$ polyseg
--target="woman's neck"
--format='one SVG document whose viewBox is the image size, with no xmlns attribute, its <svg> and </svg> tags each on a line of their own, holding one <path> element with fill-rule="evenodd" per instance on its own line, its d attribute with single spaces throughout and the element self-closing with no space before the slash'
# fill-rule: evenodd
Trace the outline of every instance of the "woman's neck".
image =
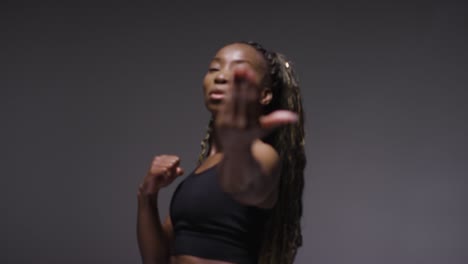
<svg viewBox="0 0 468 264">
<path fill-rule="evenodd" d="M 215 154 L 219 153 L 217 145 L 213 139 L 215 137 L 211 137 L 210 142 L 210 151 L 208 155 L 211 156 Z"/>
</svg>

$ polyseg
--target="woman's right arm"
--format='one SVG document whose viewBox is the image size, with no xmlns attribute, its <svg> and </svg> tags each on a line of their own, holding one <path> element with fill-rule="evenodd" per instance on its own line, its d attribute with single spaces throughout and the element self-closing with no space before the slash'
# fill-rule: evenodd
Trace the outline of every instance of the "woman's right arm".
<svg viewBox="0 0 468 264">
<path fill-rule="evenodd" d="M 163 155 L 155 157 L 148 173 L 140 187 L 138 193 L 137 231 L 137 236 L 140 253 L 144 264 L 165 264 L 169 263 L 170 257 L 170 248 L 172 237 L 172 225 L 169 216 L 163 225 L 161 222 L 158 207 L 158 194 L 160 189 L 168 185 L 178 176 L 183 175 L 183 171 L 179 166 L 179 157 L 168 155 Z"/>
</svg>

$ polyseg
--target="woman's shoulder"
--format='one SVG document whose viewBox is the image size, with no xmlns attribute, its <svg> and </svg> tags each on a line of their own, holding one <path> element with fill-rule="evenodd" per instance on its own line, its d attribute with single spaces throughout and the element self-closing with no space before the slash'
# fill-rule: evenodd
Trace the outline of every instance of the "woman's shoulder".
<svg viewBox="0 0 468 264">
<path fill-rule="evenodd" d="M 280 158 L 278 152 L 271 145 L 264 142 L 260 140 L 256 140 L 253 144 L 252 149 L 252 155 L 257 161 L 260 165 L 265 173 L 269 175 L 273 175 L 277 173 L 280 166 Z"/>
<path fill-rule="evenodd" d="M 269 144 L 259 139 L 255 141 L 254 142 L 252 146 L 252 152 L 254 155 L 255 156 L 265 156 L 270 159 L 279 159 L 279 155 L 275 148 Z"/>
</svg>

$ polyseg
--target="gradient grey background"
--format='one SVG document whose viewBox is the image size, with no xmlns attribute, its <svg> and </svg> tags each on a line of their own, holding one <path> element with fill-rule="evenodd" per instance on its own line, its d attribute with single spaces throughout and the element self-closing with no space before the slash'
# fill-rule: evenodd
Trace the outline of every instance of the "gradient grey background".
<svg viewBox="0 0 468 264">
<path fill-rule="evenodd" d="M 389 1 L 343 1 L 260 3 L 212 1 L 66 2 L 3 3 L 0 10 L 1 124 L 0 232 L 1 248 L 0 263 L 140 263 L 135 232 L 137 187 L 154 155 L 167 153 L 179 155 L 186 172 L 193 170 L 208 117 L 202 101 L 201 81 L 210 59 L 221 45 L 237 40 L 255 40 L 274 50 L 287 54 L 295 65 L 300 78 L 307 117 L 307 164 L 303 223 L 304 245 L 299 252 L 296 263 L 338 264 L 343 263 L 468 263 L 467 112 L 468 61 L 467 4 L 453 1 L 393 3 Z M 161 214 L 165 216 L 176 183 L 163 191 L 160 203 Z"/>
</svg>

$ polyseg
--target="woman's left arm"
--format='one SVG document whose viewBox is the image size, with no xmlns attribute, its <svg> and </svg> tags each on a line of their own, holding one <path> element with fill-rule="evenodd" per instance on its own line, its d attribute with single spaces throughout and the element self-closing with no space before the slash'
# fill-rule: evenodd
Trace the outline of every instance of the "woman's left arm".
<svg viewBox="0 0 468 264">
<path fill-rule="evenodd" d="M 280 159 L 276 150 L 271 146 L 261 141 L 260 138 L 264 137 L 276 127 L 297 121 L 297 114 L 284 110 L 277 110 L 265 116 L 261 115 L 263 107 L 260 103 L 262 87 L 258 87 L 248 70 L 243 69 L 235 72 L 233 89 L 220 108 L 215 119 L 215 141 L 218 148 L 224 155 L 219 167 L 219 173 L 220 185 L 224 191 L 232 195 L 234 199 L 246 204 L 260 206 L 265 205 L 266 200 L 276 200 L 271 198 L 275 193 L 278 185 L 280 165 Z"/>
<path fill-rule="evenodd" d="M 276 193 L 279 179 L 280 159 L 275 149 L 269 145 L 256 139 L 250 146 L 242 148 L 231 147 L 223 151 L 223 159 L 220 163 L 219 170 L 219 175 L 220 185 L 223 190 L 228 193 L 236 200 L 242 203 L 262 207 L 269 207 L 273 206 L 276 199 Z"/>
</svg>

